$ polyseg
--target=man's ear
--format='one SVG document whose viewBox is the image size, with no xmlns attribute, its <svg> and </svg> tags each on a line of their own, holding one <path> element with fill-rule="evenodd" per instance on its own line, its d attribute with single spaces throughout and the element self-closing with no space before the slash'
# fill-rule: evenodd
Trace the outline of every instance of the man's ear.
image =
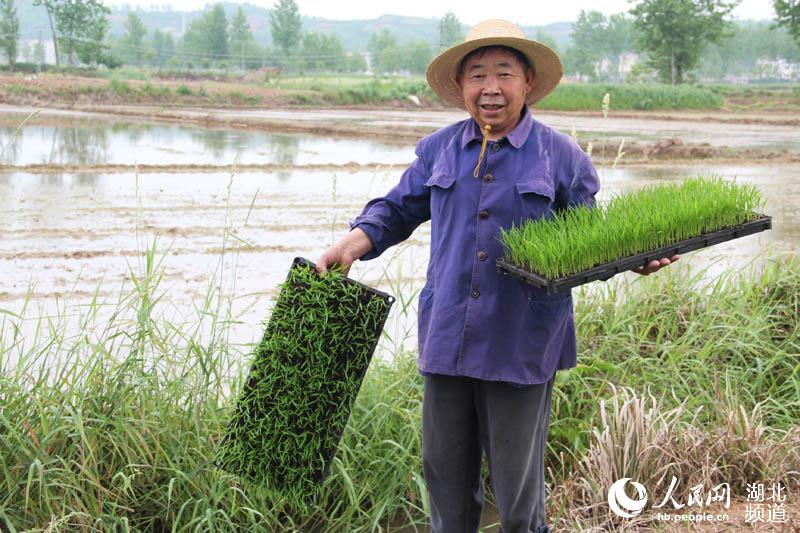
<svg viewBox="0 0 800 533">
<path fill-rule="evenodd" d="M 525 73 L 526 89 L 526 94 L 532 90 L 534 84 L 535 74 L 532 68 L 528 68 Z"/>
</svg>

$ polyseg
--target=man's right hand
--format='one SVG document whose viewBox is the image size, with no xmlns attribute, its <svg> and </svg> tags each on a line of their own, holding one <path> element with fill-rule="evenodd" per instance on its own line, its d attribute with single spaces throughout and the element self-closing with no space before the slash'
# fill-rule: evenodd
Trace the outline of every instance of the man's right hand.
<svg viewBox="0 0 800 533">
<path fill-rule="evenodd" d="M 324 274 L 331 268 L 338 267 L 345 276 L 348 274 L 353 262 L 368 252 L 372 249 L 372 244 L 369 238 L 365 232 L 359 228 L 355 228 L 343 238 L 334 245 L 324 251 L 316 263 L 316 268 L 319 273 Z"/>
</svg>

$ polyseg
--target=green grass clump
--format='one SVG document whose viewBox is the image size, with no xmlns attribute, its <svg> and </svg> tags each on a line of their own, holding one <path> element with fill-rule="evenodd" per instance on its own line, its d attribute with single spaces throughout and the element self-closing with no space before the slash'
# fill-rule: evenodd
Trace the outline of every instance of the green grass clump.
<svg viewBox="0 0 800 533">
<path fill-rule="evenodd" d="M 430 88 L 424 78 L 384 78 L 362 77 L 330 77 L 318 76 L 311 78 L 288 78 L 280 80 L 279 88 L 291 90 L 297 89 L 305 92 L 292 94 L 292 102 L 297 104 L 316 105 L 326 104 L 339 105 L 355 105 L 399 101 L 408 102 L 409 96 L 414 96 L 430 101 L 440 101 Z"/>
<path fill-rule="evenodd" d="M 659 84 L 634 85 L 630 84 L 623 85 L 590 83 L 562 83 L 549 95 L 535 106 L 539 109 L 563 111 L 580 110 L 597 110 L 605 94 L 610 93 L 612 109 L 623 110 L 707 109 L 720 109 L 725 101 L 720 94 L 706 88 L 684 85 L 675 86 Z"/>
<path fill-rule="evenodd" d="M 568 209 L 558 213 L 551 219 L 544 218 L 525 221 L 521 226 L 501 231 L 501 238 L 508 261 L 551 279 L 565 277 L 598 265 L 672 244 L 713 231 L 741 224 L 756 218 L 764 203 L 756 187 L 727 182 L 718 177 L 706 178 L 699 177 L 685 180 L 682 184 L 650 186 L 614 197 L 606 206 L 595 208 L 583 206 Z"/>
<path fill-rule="evenodd" d="M 334 273 L 320 277 L 310 266 L 301 264 L 292 268 L 274 308 L 263 339 L 256 351 L 249 378 L 237 403 L 228 434 L 220 447 L 217 463 L 224 469 L 260 483 L 283 494 L 298 506 L 302 506 L 316 494 L 334 455 L 391 304 L 388 300 Z"/>
<path fill-rule="evenodd" d="M 110 90 L 118 95 L 123 96 L 129 95 L 134 92 L 128 82 L 124 80 L 114 78 L 110 82 Z"/>
</svg>

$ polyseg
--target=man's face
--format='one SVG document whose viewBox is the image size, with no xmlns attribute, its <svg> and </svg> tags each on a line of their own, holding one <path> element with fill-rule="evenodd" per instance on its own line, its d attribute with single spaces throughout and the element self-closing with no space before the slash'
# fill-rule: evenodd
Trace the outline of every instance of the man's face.
<svg viewBox="0 0 800 533">
<path fill-rule="evenodd" d="M 518 122 L 524 105 L 526 96 L 532 88 L 533 78 L 530 68 L 526 71 L 514 54 L 506 50 L 491 47 L 479 55 L 471 57 L 464 63 L 459 79 L 462 96 L 467 110 L 474 119 L 483 127 L 487 124 L 492 126 L 490 138 L 494 140 L 501 138 L 512 130 Z"/>
</svg>

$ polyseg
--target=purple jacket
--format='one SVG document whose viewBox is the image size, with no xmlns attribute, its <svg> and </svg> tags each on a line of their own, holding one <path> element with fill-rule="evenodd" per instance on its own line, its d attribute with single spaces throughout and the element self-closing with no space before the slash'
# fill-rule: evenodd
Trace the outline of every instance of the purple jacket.
<svg viewBox="0 0 800 533">
<path fill-rule="evenodd" d="M 351 228 L 359 227 L 368 234 L 374 248 L 360 260 L 374 259 L 389 247 L 408 238 L 419 224 L 431 220 L 431 248 L 426 285 L 420 293 L 418 311 L 419 369 L 424 373 L 455 375 L 525 385 L 547 382 L 557 370 L 575 367 L 577 350 L 571 293 L 551 294 L 496 272 L 495 260 L 503 255 L 499 231 L 530 218 L 548 217 L 569 205 L 592 204 L 600 182 L 589 158 L 571 138 L 533 119 L 526 107 L 521 120 L 514 130 L 500 141 L 488 143 L 478 179 L 472 175 L 480 153 L 482 135 L 478 125 L 472 118 L 450 125 L 422 139 L 416 147 L 417 158 L 385 196 L 371 200 L 358 217 L 351 221 Z"/>
</svg>

